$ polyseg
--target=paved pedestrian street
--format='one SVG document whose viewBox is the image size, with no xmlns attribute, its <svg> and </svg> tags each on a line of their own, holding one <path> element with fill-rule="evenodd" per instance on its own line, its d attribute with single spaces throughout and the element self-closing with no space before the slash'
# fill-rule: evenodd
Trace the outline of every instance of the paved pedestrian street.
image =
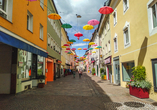
<svg viewBox="0 0 157 110">
<path fill-rule="evenodd" d="M 129 95 L 129 90 L 125 88 L 111 84 L 108 81 L 102 80 L 99 77 L 93 76 L 89 74 L 84 73 L 81 79 L 79 79 L 78 73 L 74 79 L 72 75 L 65 76 L 67 77 L 62 77 L 53 82 L 49 82 L 44 88 L 34 88 L 21 93 L 16 95 L 17 96 L 9 95 L 0 95 L 0 110 L 155 110 L 157 106 L 155 106 L 156 104 L 157 103 L 152 100 L 148 99 L 139 99 L 135 97 Z"/>
</svg>

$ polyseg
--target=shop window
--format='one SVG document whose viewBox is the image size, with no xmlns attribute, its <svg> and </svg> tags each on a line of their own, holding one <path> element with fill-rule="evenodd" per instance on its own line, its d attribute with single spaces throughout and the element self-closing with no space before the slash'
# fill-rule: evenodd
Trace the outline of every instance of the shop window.
<svg viewBox="0 0 157 110">
<path fill-rule="evenodd" d="M 37 70 L 37 78 L 38 76 L 43 74 L 43 68 L 44 58 L 43 57 L 38 55 L 38 59 Z"/>
<path fill-rule="evenodd" d="M 154 91 L 157 92 L 157 58 L 156 60 L 152 60 L 153 73 L 153 79 L 154 85 L 153 83 L 154 87 Z"/>
<path fill-rule="evenodd" d="M 29 52 L 22 50 L 19 49 L 18 54 L 18 74 L 20 74 L 20 75 L 22 79 L 22 80 L 26 80 L 30 79 L 31 73 L 31 68 L 32 70 L 31 66 L 32 60 L 31 61 L 32 57 L 32 54 Z"/>
<path fill-rule="evenodd" d="M 134 62 L 128 62 L 126 63 L 122 63 L 122 69 L 123 81 L 130 81 L 131 76 L 132 78 L 133 72 L 132 74 L 132 69 L 134 66 Z"/>
</svg>

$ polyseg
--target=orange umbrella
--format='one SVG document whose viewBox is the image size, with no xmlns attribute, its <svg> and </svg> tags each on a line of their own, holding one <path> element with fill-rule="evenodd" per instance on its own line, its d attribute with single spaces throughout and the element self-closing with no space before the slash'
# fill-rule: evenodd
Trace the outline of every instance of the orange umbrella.
<svg viewBox="0 0 157 110">
<path fill-rule="evenodd" d="M 57 20 L 61 19 L 61 16 L 60 15 L 55 13 L 52 13 L 48 15 L 48 18 L 55 20 Z"/>
<path fill-rule="evenodd" d="M 67 42 L 67 44 L 73 44 L 73 42 Z"/>
</svg>

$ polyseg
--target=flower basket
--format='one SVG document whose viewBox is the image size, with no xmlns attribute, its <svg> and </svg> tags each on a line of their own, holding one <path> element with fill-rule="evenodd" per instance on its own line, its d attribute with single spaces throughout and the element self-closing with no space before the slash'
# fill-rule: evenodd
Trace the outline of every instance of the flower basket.
<svg viewBox="0 0 157 110">
<path fill-rule="evenodd" d="M 135 96 L 139 98 L 149 98 L 149 91 L 146 89 L 139 88 L 135 87 L 129 86 L 129 90 L 130 94 L 131 95 Z"/>
</svg>

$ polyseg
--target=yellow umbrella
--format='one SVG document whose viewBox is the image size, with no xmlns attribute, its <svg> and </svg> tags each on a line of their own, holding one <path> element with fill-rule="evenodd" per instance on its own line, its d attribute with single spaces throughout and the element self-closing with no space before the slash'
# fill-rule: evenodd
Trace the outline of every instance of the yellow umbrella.
<svg viewBox="0 0 157 110">
<path fill-rule="evenodd" d="M 96 51 L 91 52 L 94 53 L 96 53 Z"/>
<path fill-rule="evenodd" d="M 100 48 L 96 48 L 94 49 L 98 49 Z"/>
<path fill-rule="evenodd" d="M 61 19 L 61 16 L 60 15 L 55 13 L 52 13 L 48 15 L 48 18 L 55 20 L 57 20 Z"/>
<path fill-rule="evenodd" d="M 82 58 L 85 60 L 87 58 Z"/>
<path fill-rule="evenodd" d="M 66 46 L 62 46 L 62 48 L 66 48 Z"/>
<path fill-rule="evenodd" d="M 95 43 L 94 42 L 90 42 L 89 45 L 94 45 Z"/>
<path fill-rule="evenodd" d="M 82 48 L 78 48 L 78 50 L 82 50 Z"/>
<path fill-rule="evenodd" d="M 87 39 L 82 40 L 85 42 L 89 42 L 91 40 Z"/>
<path fill-rule="evenodd" d="M 73 44 L 73 42 L 67 42 L 67 44 Z"/>
<path fill-rule="evenodd" d="M 82 29 L 86 30 L 90 30 L 94 28 L 92 25 L 86 25 L 82 27 L 84 28 Z"/>
<path fill-rule="evenodd" d="M 78 55 L 77 57 L 79 57 Z"/>
</svg>

